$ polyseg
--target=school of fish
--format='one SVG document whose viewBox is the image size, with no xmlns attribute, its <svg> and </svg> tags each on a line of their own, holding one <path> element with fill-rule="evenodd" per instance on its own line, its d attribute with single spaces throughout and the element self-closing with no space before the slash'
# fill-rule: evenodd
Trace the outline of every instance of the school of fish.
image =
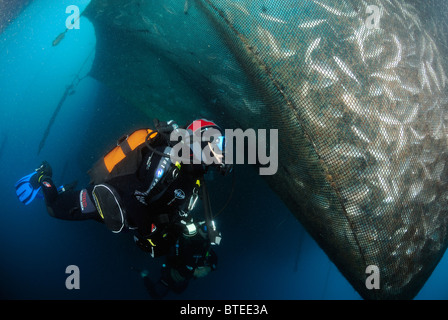
<svg viewBox="0 0 448 320">
<path fill-rule="evenodd" d="M 249 12 L 250 4 L 246 1 L 228 1 L 227 16 L 234 25 L 244 31 L 243 15 L 256 31 L 247 35 L 267 69 L 281 85 L 281 90 L 294 109 L 294 122 L 299 124 L 321 163 L 332 192 L 320 184 L 318 176 L 306 171 L 300 162 L 304 160 L 299 152 L 283 158 L 286 170 L 294 180 L 295 194 L 302 193 L 301 202 L 312 201 L 307 207 L 308 214 L 302 209 L 299 218 L 362 296 L 372 298 L 413 297 L 426 279 L 428 259 L 436 260 L 442 255 L 447 243 L 447 202 L 448 192 L 446 175 L 448 102 L 444 56 L 435 39 L 419 17 L 418 12 L 412 5 L 400 0 L 340 1 L 310 0 L 297 5 L 292 1 L 285 1 L 273 10 L 259 13 Z M 364 272 L 367 265 L 378 265 L 382 275 L 381 294 L 363 289 Z M 377 26 L 373 28 L 366 23 L 369 17 L 367 6 L 378 7 Z M 337 255 L 357 262 L 351 264 L 339 261 Z M 339 206 L 335 206 L 332 191 L 340 201 Z"/>
</svg>

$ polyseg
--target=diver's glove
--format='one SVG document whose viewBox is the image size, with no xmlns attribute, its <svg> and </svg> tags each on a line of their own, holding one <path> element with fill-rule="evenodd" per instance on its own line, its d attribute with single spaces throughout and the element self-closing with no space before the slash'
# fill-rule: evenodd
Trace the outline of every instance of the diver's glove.
<svg viewBox="0 0 448 320">
<path fill-rule="evenodd" d="M 47 178 L 51 178 L 52 176 L 52 169 L 50 165 L 47 161 L 43 161 L 40 167 L 36 169 L 35 170 L 37 174 L 33 175 L 30 180 L 30 183 L 33 188 L 37 189 L 40 185 L 40 183 L 44 177 Z"/>
<path fill-rule="evenodd" d="M 154 122 L 156 129 L 159 133 L 165 134 L 169 134 L 174 130 L 179 128 L 177 123 L 173 120 L 170 120 L 166 122 L 164 121 L 160 121 L 157 119 L 155 119 Z"/>
<path fill-rule="evenodd" d="M 170 136 L 173 131 L 178 129 L 179 127 L 177 123 L 173 120 L 170 120 L 166 122 L 164 121 L 159 121 L 158 119 L 154 119 L 154 124 L 157 131 L 164 139 L 167 144 L 167 145 L 171 145 Z"/>
<path fill-rule="evenodd" d="M 38 174 L 40 176 L 45 176 L 51 178 L 52 176 L 52 169 L 50 165 L 47 161 L 43 161 L 40 167 L 35 170 Z"/>
</svg>

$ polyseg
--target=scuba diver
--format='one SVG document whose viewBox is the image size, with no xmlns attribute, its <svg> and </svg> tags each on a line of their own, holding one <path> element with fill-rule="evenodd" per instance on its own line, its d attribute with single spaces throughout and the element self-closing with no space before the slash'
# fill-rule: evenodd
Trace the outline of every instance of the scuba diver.
<svg viewBox="0 0 448 320">
<path fill-rule="evenodd" d="M 220 244 L 221 236 L 215 225 L 211 214 L 209 198 L 204 176 L 210 169 L 217 169 L 221 174 L 225 175 L 232 171 L 232 165 L 224 163 L 225 147 L 225 134 L 214 122 L 203 119 L 197 119 L 184 129 L 179 127 L 174 121 L 162 122 L 154 119 L 155 129 L 141 129 L 119 139 L 116 146 L 95 164 L 89 172 L 91 180 L 89 185 L 81 190 L 75 190 L 74 185 L 64 185 L 57 188 L 52 179 L 52 170 L 50 164 L 45 161 L 32 173 L 19 180 L 16 184 L 16 193 L 20 201 L 27 205 L 42 191 L 49 215 L 64 220 L 85 220 L 92 219 L 105 224 L 112 232 L 117 233 L 127 229 L 135 230 L 134 241 L 139 247 L 153 257 L 167 256 L 160 279 L 153 284 L 146 275 L 144 282 L 152 298 L 162 298 L 170 290 L 179 293 L 185 289 L 190 279 L 204 276 L 216 268 L 217 258 L 211 246 Z M 205 221 L 196 221 L 191 213 L 199 196 L 200 190 L 204 206 Z M 183 154 L 177 158 L 179 152 L 179 145 Z M 178 137 L 177 141 L 170 140 L 173 136 Z"/>
</svg>

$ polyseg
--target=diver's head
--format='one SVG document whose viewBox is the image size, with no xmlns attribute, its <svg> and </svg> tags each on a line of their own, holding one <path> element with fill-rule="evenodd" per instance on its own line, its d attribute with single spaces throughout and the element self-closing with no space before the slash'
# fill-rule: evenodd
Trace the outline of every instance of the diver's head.
<svg viewBox="0 0 448 320">
<path fill-rule="evenodd" d="M 232 166 L 225 163 L 225 151 L 226 141 L 224 132 L 217 124 L 212 121 L 203 119 L 199 119 L 192 122 L 187 128 L 192 138 L 191 141 L 191 148 L 193 157 L 200 159 L 202 164 L 213 167 L 217 167 L 222 174 L 226 174 L 232 170 Z"/>
</svg>

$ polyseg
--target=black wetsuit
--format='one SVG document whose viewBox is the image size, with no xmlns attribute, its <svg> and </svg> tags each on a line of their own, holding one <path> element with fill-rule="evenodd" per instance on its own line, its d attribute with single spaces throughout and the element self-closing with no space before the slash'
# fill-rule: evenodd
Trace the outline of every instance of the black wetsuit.
<svg viewBox="0 0 448 320">
<path fill-rule="evenodd" d="M 138 239 L 137 244 L 144 250 L 150 251 L 156 246 L 147 239 L 154 241 L 163 240 L 163 245 L 158 245 L 158 255 L 165 254 L 175 242 L 181 232 L 179 222 L 188 219 L 188 207 L 191 199 L 197 192 L 199 182 L 205 173 L 202 165 L 185 164 L 181 166 L 177 178 L 168 185 L 158 186 L 158 192 L 143 200 L 136 198 L 136 191 L 142 192 L 147 190 L 156 173 L 156 167 L 162 155 L 154 153 L 146 147 L 141 150 L 143 156 L 136 173 L 110 179 L 107 183 L 115 189 L 121 198 L 121 203 L 126 213 L 125 219 L 127 228 L 136 229 Z M 103 221 L 93 201 L 92 191 L 95 186 L 91 184 L 82 190 L 68 190 L 59 194 L 52 180 L 47 177 L 40 182 L 44 193 L 49 214 L 56 218 L 67 220 L 80 220 L 93 219 L 101 222 Z M 159 146 L 156 150 L 163 150 L 164 146 Z"/>
</svg>

